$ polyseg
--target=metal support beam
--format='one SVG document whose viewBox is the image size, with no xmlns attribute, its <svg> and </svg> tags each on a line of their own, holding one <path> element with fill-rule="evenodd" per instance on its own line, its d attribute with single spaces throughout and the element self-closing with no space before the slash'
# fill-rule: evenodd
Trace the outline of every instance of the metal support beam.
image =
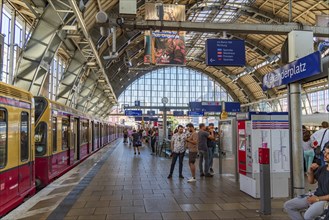
<svg viewBox="0 0 329 220">
<path fill-rule="evenodd" d="M 38 14 L 27 0 L 22 0 L 28 8 L 34 15 L 37 19 L 39 18 L 39 14 Z"/>
<path fill-rule="evenodd" d="M 307 26 L 309 25 L 302 26 L 296 23 L 287 23 L 280 25 L 274 24 L 259 24 L 237 23 L 232 24 L 230 23 L 212 23 L 190 22 L 183 22 L 161 21 L 126 21 L 121 27 L 143 30 L 157 29 L 164 30 L 162 29 L 181 31 L 191 31 L 200 32 L 217 33 L 221 31 L 226 31 L 232 33 L 240 33 L 272 35 L 286 35 L 293 30 L 299 30 L 312 31 L 314 34 L 314 36 L 321 37 L 329 37 L 329 30 L 327 27 Z"/>
<path fill-rule="evenodd" d="M 14 66 L 16 62 L 15 63 L 14 56 L 15 38 L 15 25 L 16 15 L 16 11 L 12 11 L 12 16 L 10 24 L 10 39 L 9 56 L 10 54 L 9 63 L 9 73 L 8 78 L 9 76 L 8 83 L 11 84 L 12 84 L 14 73 Z"/>
<path fill-rule="evenodd" d="M 23 89 L 29 90 L 33 95 L 40 95 L 46 78 L 47 78 L 49 67 L 55 55 L 57 50 L 65 36 L 65 32 L 57 31 L 62 24 L 60 20 L 53 19 L 54 13 L 56 13 L 52 7 L 48 6 L 45 9 L 42 15 L 39 19 L 36 26 L 33 30 L 32 34 L 29 40 L 26 44 L 24 49 L 17 63 L 17 67 L 15 73 L 14 84 L 19 87 Z M 62 15 L 63 18 L 66 15 Z"/>
<path fill-rule="evenodd" d="M 103 64 L 99 56 L 98 52 L 88 31 L 83 17 L 75 0 L 69 0 L 69 3 L 73 10 L 78 22 L 80 27 L 84 34 L 84 35 L 88 42 L 93 52 L 93 54 L 95 57 L 99 67 L 103 75 L 103 76 L 111 90 L 113 94 L 116 101 L 117 101 L 117 99 L 114 92 L 111 84 L 105 72 Z"/>
</svg>

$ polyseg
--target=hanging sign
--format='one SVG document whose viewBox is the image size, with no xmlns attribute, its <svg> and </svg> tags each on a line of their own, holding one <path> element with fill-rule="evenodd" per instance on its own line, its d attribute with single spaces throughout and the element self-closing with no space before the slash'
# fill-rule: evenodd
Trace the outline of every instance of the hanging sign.
<svg viewBox="0 0 329 220">
<path fill-rule="evenodd" d="M 317 51 L 297 60 L 290 63 L 274 71 L 267 74 L 263 77 L 263 90 L 265 91 L 272 88 L 277 87 L 301 80 L 321 73 L 321 58 L 320 53 L 321 52 Z"/>
<path fill-rule="evenodd" d="M 125 110 L 125 115 L 128 116 L 142 116 L 142 111 L 140 110 Z"/>
<path fill-rule="evenodd" d="M 242 40 L 217 39 L 207 39 L 206 44 L 206 64 L 209 66 L 244 66 L 246 61 L 245 48 L 245 42 Z"/>
<path fill-rule="evenodd" d="M 173 116 L 184 116 L 184 111 L 173 111 Z"/>
<path fill-rule="evenodd" d="M 188 111 L 188 116 L 197 117 L 204 116 L 204 112 L 200 111 Z"/>
</svg>

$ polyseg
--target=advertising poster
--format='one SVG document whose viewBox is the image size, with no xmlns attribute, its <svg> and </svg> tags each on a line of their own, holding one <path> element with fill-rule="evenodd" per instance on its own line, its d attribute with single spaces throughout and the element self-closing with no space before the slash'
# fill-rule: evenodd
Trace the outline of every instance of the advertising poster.
<svg viewBox="0 0 329 220">
<path fill-rule="evenodd" d="M 145 31 L 144 36 L 144 64 L 153 64 L 152 53 L 152 47 L 151 36 L 151 32 L 149 31 Z"/>
<path fill-rule="evenodd" d="M 167 65 L 186 65 L 185 36 L 185 32 L 181 31 L 178 32 L 174 31 L 167 30 L 165 31 L 145 31 L 144 42 L 144 64 Z M 185 5 L 172 5 L 159 3 L 145 3 L 145 20 L 152 20 L 175 21 L 185 21 Z"/>
<path fill-rule="evenodd" d="M 174 21 L 185 21 L 185 5 L 166 4 L 158 3 L 145 3 L 145 20 L 153 20 Z"/>
<path fill-rule="evenodd" d="M 182 32 L 173 32 L 169 31 L 163 32 L 155 32 L 145 31 L 144 42 L 145 45 L 144 64 L 167 65 L 185 65 L 186 63 L 185 38 L 185 34 Z"/>
<path fill-rule="evenodd" d="M 159 65 L 167 65 L 165 64 L 174 65 L 185 65 L 186 62 L 185 57 L 185 38 L 184 33 L 177 32 L 173 32 L 167 31 L 169 32 L 153 32 L 152 35 L 153 44 L 152 53 L 154 57 L 154 61 L 153 59 L 154 64 Z"/>
</svg>

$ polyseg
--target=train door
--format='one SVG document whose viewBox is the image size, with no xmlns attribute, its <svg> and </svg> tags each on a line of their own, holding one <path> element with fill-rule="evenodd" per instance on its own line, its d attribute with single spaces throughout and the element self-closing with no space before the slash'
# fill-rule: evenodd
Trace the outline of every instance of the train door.
<svg viewBox="0 0 329 220">
<path fill-rule="evenodd" d="M 96 133 L 95 137 L 96 141 L 96 147 L 98 150 L 99 146 L 99 125 L 98 121 L 95 125 L 95 129 Z"/>
<path fill-rule="evenodd" d="M 102 147 L 103 145 L 103 125 L 101 122 L 99 125 L 99 147 Z"/>
<path fill-rule="evenodd" d="M 58 149 L 63 150 L 67 150 L 67 155 L 68 159 L 67 161 L 67 165 L 70 165 L 74 163 L 74 160 L 71 151 L 71 144 L 70 133 L 71 135 L 70 128 L 70 119 L 66 117 L 62 117 L 61 123 L 62 125 L 60 132 L 61 132 L 59 136 L 61 139 L 61 143 L 58 148 Z"/>
<path fill-rule="evenodd" d="M 20 117 L 20 140 L 20 148 L 19 152 L 20 152 L 19 162 L 18 181 L 19 193 L 22 193 L 31 188 L 32 184 L 33 176 L 32 178 L 33 172 L 33 165 L 31 161 L 32 156 L 30 151 L 31 147 L 30 132 L 31 132 L 29 119 L 30 117 L 28 112 L 27 112 L 22 111 Z"/>
<path fill-rule="evenodd" d="M 79 120 L 78 118 L 74 118 L 73 130 L 74 146 L 73 144 L 74 148 L 74 159 L 75 161 L 79 160 L 80 153 L 79 150 L 80 152 L 79 135 Z"/>
<path fill-rule="evenodd" d="M 92 147 L 92 151 L 96 150 L 95 149 L 94 147 L 95 143 L 95 139 L 94 141 L 95 137 L 95 132 L 94 121 L 91 122 L 91 129 L 92 127 L 91 131 L 92 129 L 91 133 L 92 133 L 91 137 Z"/>
<path fill-rule="evenodd" d="M 51 146 L 53 147 L 50 149 L 51 157 L 51 166 L 49 166 L 49 170 L 51 176 L 52 175 L 56 174 L 62 165 L 59 162 L 59 158 L 57 146 L 58 146 L 57 141 L 57 117 L 52 117 L 51 129 L 51 133 L 50 137 L 52 138 Z"/>
<path fill-rule="evenodd" d="M 15 138 L 18 138 L 12 134 L 14 134 L 13 128 L 15 127 L 13 121 L 12 116 L 10 119 L 8 112 L 13 111 L 11 107 L 8 111 L 0 106 L 0 170 L 6 172 L 0 172 L 0 187 L 8 186 L 15 186 L 13 187 L 9 187 L 0 190 L 0 214 L 3 210 L 2 207 L 9 201 L 16 197 L 18 194 L 18 187 L 15 187 L 17 182 L 18 174 L 18 169 L 13 169 L 9 170 L 6 166 L 6 163 L 8 167 L 8 161 L 17 157 L 13 154 L 18 151 L 18 147 L 16 148 L 13 147 L 13 153 L 8 152 L 8 148 L 11 143 L 13 146 L 17 146 Z M 18 161 L 12 164 L 16 167 L 18 166 Z M 9 175 L 13 177 L 9 179 Z"/>
</svg>

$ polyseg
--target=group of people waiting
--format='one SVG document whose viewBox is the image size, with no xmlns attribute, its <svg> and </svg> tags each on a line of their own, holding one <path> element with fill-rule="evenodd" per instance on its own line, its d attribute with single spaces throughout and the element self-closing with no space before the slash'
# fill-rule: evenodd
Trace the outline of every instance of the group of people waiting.
<svg viewBox="0 0 329 220">
<path fill-rule="evenodd" d="M 126 129 L 123 131 L 124 139 L 123 143 L 129 143 L 129 146 L 133 146 L 134 150 L 134 154 L 136 155 L 138 151 L 138 155 L 140 155 L 140 148 L 142 145 L 142 143 L 148 143 L 148 141 L 151 141 L 152 153 L 153 156 L 155 153 L 155 147 L 156 141 L 158 134 L 158 129 L 155 127 L 154 127 L 150 129 L 146 128 L 145 130 L 141 129 L 135 130 L 137 129 Z"/>
<path fill-rule="evenodd" d="M 322 122 L 322 128 L 311 135 L 310 131 L 303 127 L 303 143 L 304 155 L 307 171 L 307 179 L 310 184 L 318 183 L 318 187 L 314 192 L 310 191 L 309 193 L 301 195 L 284 203 L 284 207 L 291 219 L 298 220 L 329 219 L 329 166 L 329 129 L 328 122 Z M 302 212 L 306 212 L 303 215 Z M 318 217 L 322 215 L 322 218 Z"/>
<path fill-rule="evenodd" d="M 184 128 L 181 124 L 177 128 L 177 132 L 172 136 L 171 141 L 171 152 L 172 161 L 169 174 L 168 179 L 172 178 L 175 165 L 178 158 L 179 160 L 179 178 L 184 178 L 182 173 L 183 169 L 183 161 L 185 154 L 185 152 L 188 148 L 189 154 L 189 165 L 191 172 L 192 177 L 188 181 L 189 183 L 196 182 L 196 170 L 195 163 L 199 154 L 199 165 L 200 177 L 213 177 L 214 173 L 213 166 L 213 159 L 216 146 L 218 139 L 218 134 L 215 130 L 213 123 L 210 123 L 208 127 L 202 122 L 199 126 L 199 130 L 197 133 L 193 124 L 189 123 L 186 127 L 186 131 L 184 133 Z"/>
</svg>

